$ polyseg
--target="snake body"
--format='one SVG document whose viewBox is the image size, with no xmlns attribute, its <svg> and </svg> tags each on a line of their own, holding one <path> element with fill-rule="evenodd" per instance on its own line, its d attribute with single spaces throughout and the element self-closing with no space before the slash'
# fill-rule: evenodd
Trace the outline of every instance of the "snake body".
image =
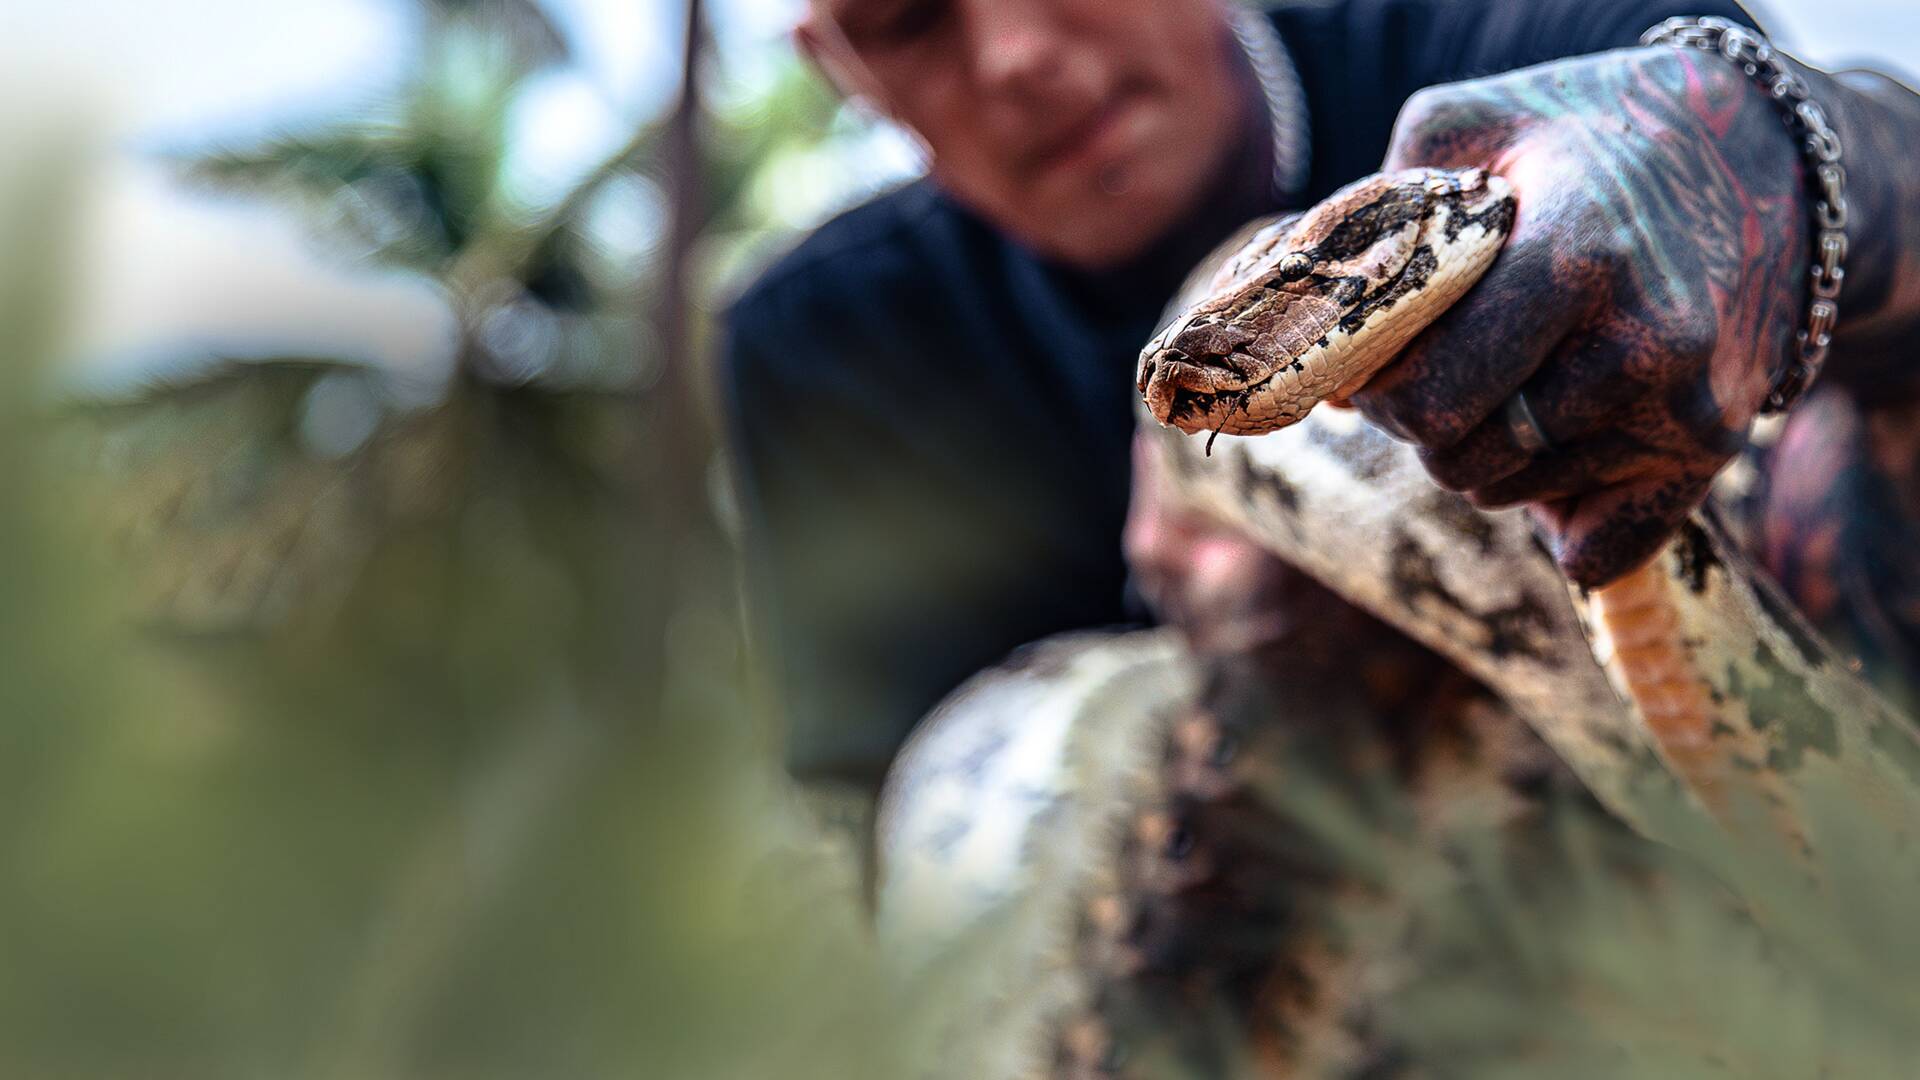
<svg viewBox="0 0 1920 1080">
<path fill-rule="evenodd" d="M 1170 321 L 1143 353 L 1139 385 L 1148 414 L 1147 458 L 1185 507 L 1232 525 L 1350 602 L 1422 643 L 1480 681 L 1618 818 L 1650 834 L 1676 825 L 1667 810 L 1681 804 L 1819 874 L 1823 837 L 1800 809 L 1810 789 L 1841 790 L 1871 806 L 1890 834 L 1906 837 L 1920 818 L 1920 742 L 1914 725 L 1861 682 L 1749 562 L 1710 508 L 1696 515 L 1652 562 L 1591 596 L 1572 589 L 1517 512 L 1484 513 L 1428 482 L 1413 452 L 1348 413 L 1313 408 L 1355 391 L 1475 283 L 1496 258 L 1516 219 L 1514 192 L 1488 173 L 1420 170 L 1365 178 L 1300 216 L 1257 225 L 1222 249 L 1190 279 Z M 998 900 L 1048 894 L 1055 924 L 995 1000 L 1034 1003 L 1031 987 L 1054 986 L 1044 1005 L 1001 1011 L 1025 1018 L 1027 1057 L 992 1075 L 1043 1075 L 1066 1059 L 1033 1048 L 1073 1044 L 1068 1019 L 1089 1003 L 1087 928 L 1111 922 L 1115 883 L 1139 847 L 1140 827 L 1194 787 L 1178 716 L 1195 679 L 1160 638 L 1131 664 L 1097 648 L 1060 669 L 1082 674 L 1079 696 L 1052 697 L 1044 750 L 1036 750 L 1033 701 L 1004 693 L 1004 677 L 984 676 L 934 716 L 895 769 L 882 813 L 882 920 L 896 939 L 951 944 Z M 1007 801 L 1026 800 L 1019 824 L 1007 824 Z"/>
<path fill-rule="evenodd" d="M 1346 596 L 1461 664 L 1501 691 L 1624 818 L 1639 821 L 1644 798 L 1629 787 L 1657 781 L 1641 748 L 1651 744 L 1669 771 L 1721 817 L 1736 812 L 1735 803 L 1766 806 L 1783 836 L 1802 848 L 1810 841 L 1794 813 L 1793 776 L 1810 746 L 1834 751 L 1820 756 L 1876 772 L 1911 745 L 1914 728 L 1856 679 L 1743 555 L 1709 511 L 1696 516 L 1656 559 L 1589 597 L 1574 593 L 1512 515 L 1481 515 L 1424 482 L 1413 457 L 1367 433 L 1335 437 L 1315 428 L 1305 439 L 1335 448 L 1315 467 L 1296 444 L 1256 440 L 1217 468 L 1182 467 L 1188 491 L 1206 511 L 1236 523 Z M 1153 419 L 1186 431 L 1265 436 L 1296 423 L 1326 399 L 1356 390 L 1471 287 L 1493 262 L 1515 221 L 1516 199 L 1507 183 L 1482 171 L 1411 170 L 1361 179 L 1293 221 L 1266 226 L 1185 293 L 1178 314 L 1142 353 L 1140 386 Z M 1433 523 L 1465 523 L 1455 552 L 1428 558 L 1407 533 L 1415 509 Z M 1283 505 L 1257 519 L 1259 492 L 1223 480 L 1237 475 L 1263 484 Z M 1760 688 L 1780 688 L 1769 699 L 1782 718 L 1755 712 Z M 1315 487 L 1324 489 L 1309 509 L 1300 493 Z M 1485 529 L 1505 529 L 1494 542 L 1478 540 Z M 1357 515 L 1375 528 L 1350 529 Z"/>
</svg>

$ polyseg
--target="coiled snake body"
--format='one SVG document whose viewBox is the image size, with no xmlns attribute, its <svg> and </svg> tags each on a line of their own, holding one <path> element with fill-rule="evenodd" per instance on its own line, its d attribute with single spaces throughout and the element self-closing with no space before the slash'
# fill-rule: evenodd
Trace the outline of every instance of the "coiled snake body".
<svg viewBox="0 0 1920 1080">
<path fill-rule="evenodd" d="M 1855 677 L 1744 557 L 1709 508 L 1648 565 L 1589 597 L 1571 589 L 1518 513 L 1483 513 L 1429 483 L 1411 452 L 1349 414 L 1313 408 L 1354 391 L 1475 283 L 1497 256 L 1516 216 L 1513 191 L 1486 172 L 1416 171 L 1365 178 L 1303 215 L 1254 226 L 1195 274 L 1168 324 L 1143 353 L 1139 387 L 1151 418 L 1180 429 L 1146 431 L 1150 459 L 1179 503 L 1235 526 L 1351 603 L 1435 651 L 1491 689 L 1615 816 L 1652 833 L 1676 789 L 1723 827 L 1761 839 L 1818 876 L 1823 839 L 1798 810 L 1809 785 L 1844 790 L 1878 810 L 1891 831 L 1912 828 L 1920 755 L 1914 727 Z M 997 904 L 1029 898 L 1023 966 L 993 995 L 969 1038 L 1011 1045 L 1002 1075 L 1041 1074 L 1058 1067 L 1063 1018 L 1086 1004 L 1087 925 L 1119 919 L 1109 908 L 1165 804 L 1208 741 L 1181 731 L 1196 674 L 1166 635 L 1053 645 L 1015 674 L 978 679 L 933 716 L 895 768 L 881 812 L 881 923 L 892 941 L 927 949 L 951 943 Z"/>
</svg>

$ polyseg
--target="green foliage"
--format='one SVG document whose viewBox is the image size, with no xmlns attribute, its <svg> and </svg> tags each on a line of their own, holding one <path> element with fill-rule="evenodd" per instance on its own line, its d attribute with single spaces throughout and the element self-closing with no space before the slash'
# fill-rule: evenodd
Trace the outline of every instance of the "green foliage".
<svg viewBox="0 0 1920 1080">
<path fill-rule="evenodd" d="M 1335 913 L 1350 939 L 1393 954 L 1402 977 L 1378 1005 L 1382 1032 L 1423 1074 L 1437 1077 L 1704 1078 L 1905 1077 L 1920 1057 L 1919 929 L 1911 915 L 1920 898 L 1920 867 L 1907 846 L 1853 791 L 1815 787 L 1805 806 L 1820 835 L 1833 838 L 1818 878 L 1771 837 L 1732 838 L 1683 804 L 1652 811 L 1673 846 L 1641 840 L 1586 801 L 1560 798 L 1526 829 L 1477 829 L 1454 835 L 1443 847 L 1413 843 L 1404 825 L 1415 811 L 1389 791 L 1351 802 L 1311 784 L 1272 796 L 1293 820 L 1309 822 L 1334 864 L 1404 904 L 1404 917 L 1385 920 L 1369 904 Z"/>
<path fill-rule="evenodd" d="M 511 377 L 486 350 L 485 326 L 505 308 L 564 317 L 588 366 L 629 374 L 661 359 L 633 354 L 636 294 L 597 285 L 576 229 L 600 189 L 650 162 L 650 128 L 554 207 L 514 207 L 500 197 L 508 105 L 554 49 L 526 29 L 532 4 L 437 3 L 416 75 L 399 99 L 335 126 L 216 155 L 192 168 L 204 183 L 281 202 L 337 243 L 350 230 L 375 261 L 431 273 L 454 299 L 467 336 L 456 377 L 436 404 L 395 397 L 385 375 L 318 357 L 264 357 L 215 365 L 132 400 L 27 411 L 30 368 L 7 365 L 0 510 L 0 771 L 0 1075 L 93 1077 L 902 1076 L 911 1058 L 875 1035 L 903 989 L 884 974 L 861 929 L 852 859 L 822 836 L 776 769 L 751 712 L 729 557 L 704 484 L 665 483 L 669 469 L 705 470 L 712 449 L 670 421 L 689 404 L 646 392 L 644 380 Z M 49 260 L 6 265 L 9 341 L 35 358 L 54 352 L 62 277 Z M 76 188 L 70 171 L 5 201 L 51 234 L 72 221 L 54 195 Z M 316 441 L 312 416 L 329 401 L 357 403 L 371 420 L 355 438 Z M 60 251 L 68 239 L 51 235 L 23 251 Z M 754 169 L 750 145 L 720 168 Z"/>
<path fill-rule="evenodd" d="M 537 45 L 476 13 L 504 10 L 497 4 L 435 4 L 438 14 L 430 23 L 411 74 L 396 99 L 374 105 L 367 114 L 317 131 L 285 133 L 259 143 L 199 155 L 188 164 L 193 175 L 227 190 L 248 190 L 307 204 L 309 212 L 333 209 L 324 224 L 352 230 L 374 258 L 430 272 L 444 270 L 449 260 L 489 232 L 511 228 L 514 208 L 498 205 L 497 192 L 506 158 L 509 110 L 523 81 L 555 57 L 558 39 L 531 5 L 504 5 L 512 24 L 538 21 Z"/>
</svg>

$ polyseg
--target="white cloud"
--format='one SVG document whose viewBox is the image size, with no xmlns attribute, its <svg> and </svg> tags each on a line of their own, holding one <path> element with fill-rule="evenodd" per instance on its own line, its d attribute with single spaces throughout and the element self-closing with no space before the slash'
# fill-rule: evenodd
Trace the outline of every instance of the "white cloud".
<svg viewBox="0 0 1920 1080">
<path fill-rule="evenodd" d="M 633 119 L 664 108 L 677 85 L 680 42 L 680 4 L 672 0 L 543 0 L 541 4 L 566 37 L 580 71 L 620 113 Z"/>
<path fill-rule="evenodd" d="M 429 397 L 453 372 L 458 328 L 448 298 L 431 280 L 415 274 L 347 265 L 323 255 L 286 214 L 268 206 L 181 190 L 156 169 L 125 163 L 100 171 L 84 201 L 72 365 L 65 373 L 72 382 L 109 394 L 134 388 L 149 378 L 189 378 L 196 366 L 223 359 L 326 358 L 363 365 L 390 376 L 396 392 Z"/>
<path fill-rule="evenodd" d="M 625 120 L 577 69 L 556 69 L 534 77 L 523 84 L 510 110 L 508 130 L 508 155 L 503 182 L 507 195 L 524 207 L 544 207 L 561 196 L 630 137 L 633 121 Z"/>
<path fill-rule="evenodd" d="M 0 58 L 49 66 L 113 104 L 119 123 L 127 130 L 158 140 L 199 139 L 341 109 L 401 78 L 418 17 L 408 5 L 374 0 L 177 0 L 135 5 L 121 0 L 68 0 L 60 4 L 32 4 L 32 14 L 10 20 Z"/>
<path fill-rule="evenodd" d="M 1751 4 L 1762 21 L 1768 25 L 1779 45 L 1809 62 L 1825 67 L 1891 65 L 1891 73 L 1920 74 L 1920 5 L 1911 0 L 1760 0 Z"/>
</svg>

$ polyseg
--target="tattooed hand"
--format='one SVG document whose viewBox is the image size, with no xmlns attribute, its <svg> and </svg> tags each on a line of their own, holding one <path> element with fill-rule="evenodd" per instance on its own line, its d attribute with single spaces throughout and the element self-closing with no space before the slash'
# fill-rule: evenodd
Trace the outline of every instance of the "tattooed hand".
<svg viewBox="0 0 1920 1080">
<path fill-rule="evenodd" d="M 1564 571 L 1583 586 L 1607 583 L 1649 558 L 1706 495 L 1713 477 L 1740 447 L 1803 315 L 1809 220 L 1798 147 L 1764 93 L 1719 58 L 1662 48 L 1617 52 L 1419 93 L 1403 109 L 1386 168 L 1484 166 L 1510 179 L 1519 194 L 1519 216 L 1507 249 L 1481 283 L 1365 388 L 1352 402 L 1378 424 L 1415 444 L 1435 481 L 1487 508 L 1529 503 Z M 1521 390 L 1554 449 L 1534 454 L 1518 446 L 1503 412 L 1507 401 Z"/>
</svg>

